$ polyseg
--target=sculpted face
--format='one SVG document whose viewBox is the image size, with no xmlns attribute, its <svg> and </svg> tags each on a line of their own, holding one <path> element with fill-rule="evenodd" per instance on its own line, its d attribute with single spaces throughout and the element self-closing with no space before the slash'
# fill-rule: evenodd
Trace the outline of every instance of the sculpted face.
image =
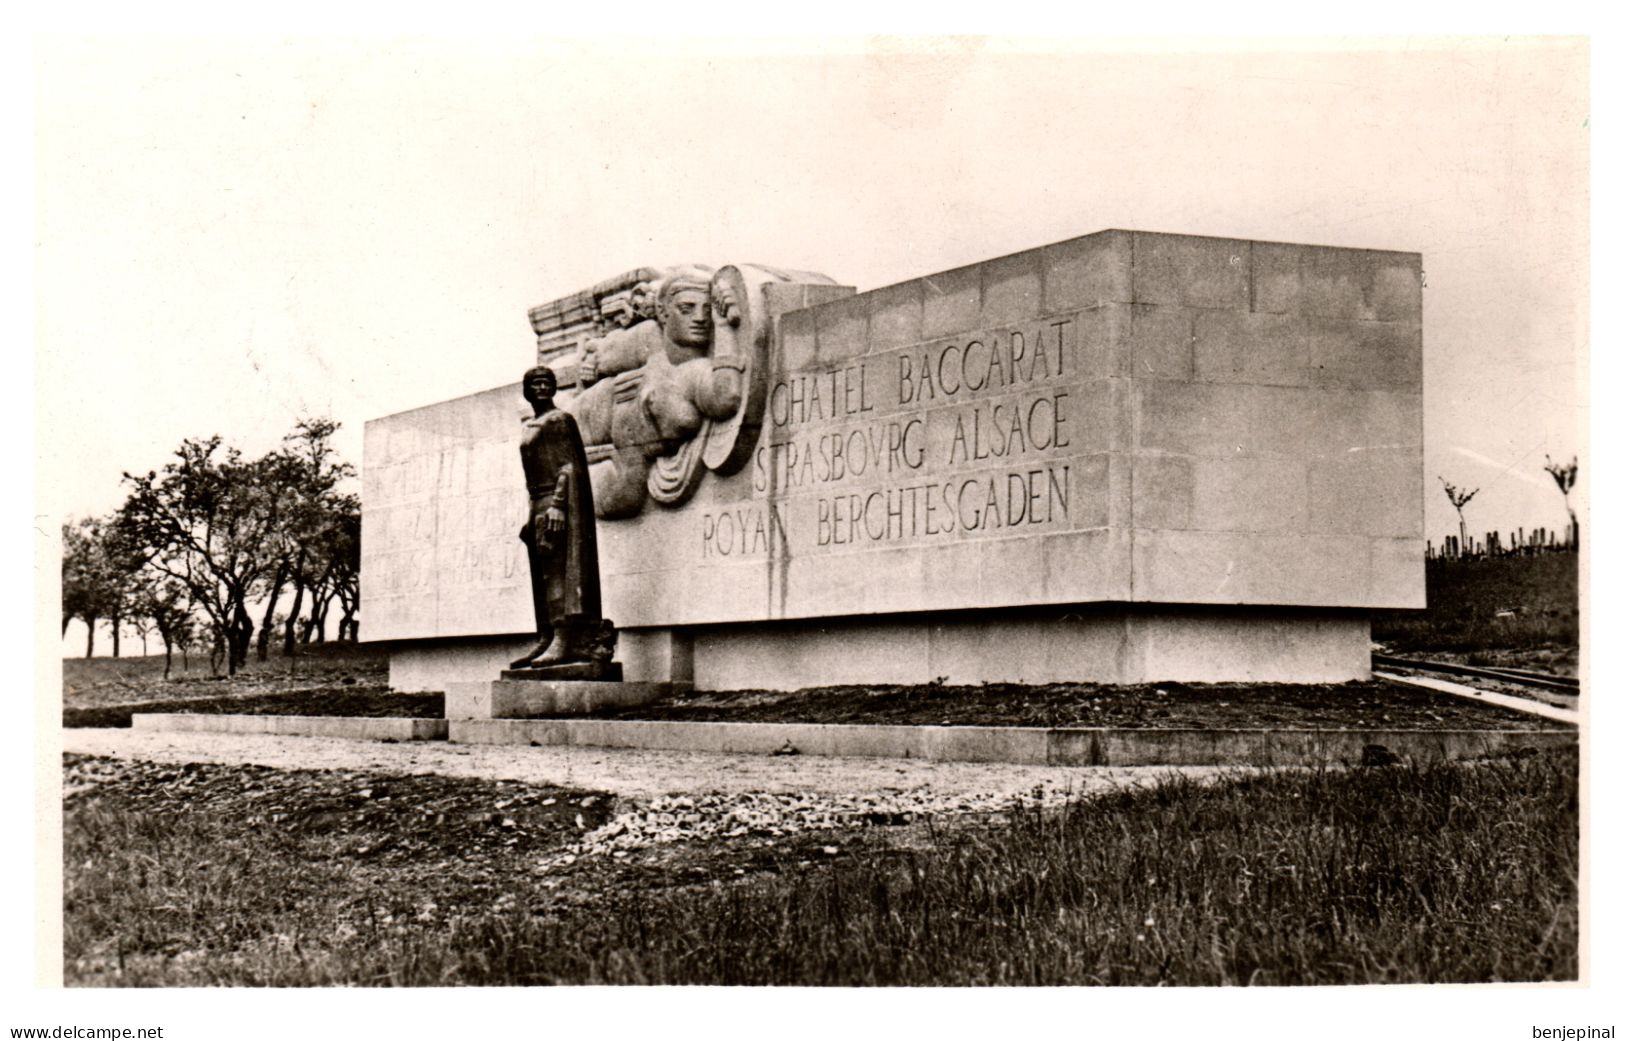
<svg viewBox="0 0 1625 1041">
<path fill-rule="evenodd" d="M 702 348 L 711 343 L 712 325 L 711 302 L 708 290 L 697 287 L 683 287 L 673 291 L 665 304 L 665 334 L 672 342 L 687 347 Z"/>
<path fill-rule="evenodd" d="M 544 367 L 540 367 L 527 371 L 523 381 L 523 397 L 533 404 L 543 401 L 551 401 L 557 390 L 557 378 L 551 370 Z"/>
<path fill-rule="evenodd" d="M 656 304 L 654 295 L 649 284 L 645 282 L 637 284 L 630 292 L 629 301 L 632 312 L 637 318 L 648 319 L 656 317 Z"/>
</svg>

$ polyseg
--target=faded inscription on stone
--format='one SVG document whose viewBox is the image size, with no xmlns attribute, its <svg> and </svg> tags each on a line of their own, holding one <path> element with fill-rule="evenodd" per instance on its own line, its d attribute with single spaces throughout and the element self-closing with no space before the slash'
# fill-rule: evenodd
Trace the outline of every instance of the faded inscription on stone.
<svg viewBox="0 0 1625 1041">
<path fill-rule="evenodd" d="M 792 552 L 811 552 L 830 547 L 920 543 L 956 537 L 997 535 L 1065 527 L 1071 522 L 1074 496 L 1090 492 L 1076 486 L 1070 454 L 1082 424 L 1078 412 L 1085 397 L 1077 391 L 1078 321 L 1070 316 L 872 355 L 832 370 L 780 374 L 770 384 L 763 438 L 753 454 L 752 492 L 765 502 L 702 514 L 699 529 L 702 556 L 747 556 L 786 547 Z"/>
</svg>

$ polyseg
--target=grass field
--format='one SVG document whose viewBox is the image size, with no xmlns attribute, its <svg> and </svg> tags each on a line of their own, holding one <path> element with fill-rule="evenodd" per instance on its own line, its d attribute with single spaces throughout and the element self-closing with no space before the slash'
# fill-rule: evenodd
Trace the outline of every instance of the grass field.
<svg viewBox="0 0 1625 1041">
<path fill-rule="evenodd" d="M 1373 638 L 1396 652 L 1450 651 L 1463 653 L 1546 649 L 1571 659 L 1579 644 L 1579 609 L 1578 554 L 1554 553 L 1534 556 L 1429 561 L 1427 565 L 1428 607 L 1424 610 L 1375 612 L 1372 621 Z"/>
<path fill-rule="evenodd" d="M 175 655 L 171 679 L 165 679 L 163 655 L 62 659 L 64 704 L 68 709 L 151 701 L 257 695 L 324 688 L 387 690 L 388 652 L 376 646 L 329 643 L 304 647 L 290 660 L 273 651 L 264 663 L 251 655 L 248 664 L 233 677 L 210 673 L 207 657 L 192 656 L 189 668 L 183 668 L 180 656 Z"/>
<path fill-rule="evenodd" d="M 374 779 L 221 767 L 153 767 L 136 783 L 112 760 L 70 760 L 65 853 L 65 974 L 70 985 L 481 985 L 578 983 L 878 985 L 1081 984 L 1304 984 L 1573 979 L 1577 972 L 1577 758 L 1569 753 L 1460 765 L 1279 773 L 1205 785 L 1177 779 L 1056 809 L 1027 809 L 994 824 L 942 818 L 918 825 L 764 842 L 751 836 L 693 843 L 655 857 L 589 859 L 544 871 L 541 856 L 604 818 L 600 794 L 433 778 Z M 281 808 L 282 818 L 246 816 L 244 804 Z"/>
<path fill-rule="evenodd" d="M 708 837 L 619 856 L 563 854 L 615 812 L 609 793 L 440 777 L 149 763 L 66 757 L 64 827 L 64 973 L 69 986 L 324 985 L 488 985 L 562 983 L 882 985 L 1075 984 L 1306 984 L 1574 979 L 1578 971 L 1578 757 L 1570 752 L 1473 763 L 1240 776 L 1216 785 L 1182 781 L 989 820 L 959 815 L 884 821 L 873 827 Z M 132 710 L 278 711 L 290 705 L 434 715 L 432 702 L 387 694 L 387 658 L 379 650 L 333 644 L 251 666 L 230 681 L 194 667 L 164 681 L 162 658 L 64 659 L 64 717 L 78 725 L 122 725 Z M 1372 631 L 1394 651 L 1513 657 L 1507 664 L 1572 661 L 1578 637 L 1575 558 L 1555 555 L 1429 566 L 1430 609 L 1378 615 Z M 899 713 L 944 693 L 918 690 L 893 697 Z M 853 692 L 853 712 L 870 713 L 866 698 L 891 696 L 879 688 Z"/>
<path fill-rule="evenodd" d="M 234 677 L 211 674 L 205 661 L 193 660 L 191 669 L 183 669 L 177 656 L 170 678 L 165 679 L 163 656 L 63 658 L 63 725 L 70 727 L 129 727 L 132 712 L 216 712 L 273 713 L 302 707 L 310 714 L 440 716 L 444 699 L 438 696 L 392 694 L 387 686 L 388 653 L 374 646 L 331 643 L 305 647 L 291 660 L 273 652 L 263 664 L 251 656 L 249 664 Z"/>
<path fill-rule="evenodd" d="M 358 691 L 341 687 L 268 694 L 240 694 L 202 698 L 171 698 L 85 708 L 64 708 L 61 723 L 65 728 L 127 728 L 133 726 L 133 715 L 137 713 L 173 713 L 307 716 L 336 716 L 354 718 L 405 718 L 438 719 L 444 716 L 444 696 L 440 694 L 406 694 L 374 689 Z"/>
</svg>

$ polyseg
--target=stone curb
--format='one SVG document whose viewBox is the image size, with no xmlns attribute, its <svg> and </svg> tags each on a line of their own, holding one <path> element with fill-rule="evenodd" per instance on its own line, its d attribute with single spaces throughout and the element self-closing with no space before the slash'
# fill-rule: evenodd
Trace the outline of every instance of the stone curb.
<svg viewBox="0 0 1625 1041">
<path fill-rule="evenodd" d="M 1429 761 L 1466 758 L 1521 749 L 1573 747 L 1578 732 L 1565 730 L 1265 730 L 972 727 L 585 720 L 459 720 L 170 713 L 134 714 L 135 731 L 251 734 L 391 741 L 447 740 L 465 744 L 565 746 L 766 755 L 792 750 L 805 755 L 1068 766 L 1296 766 L 1356 763 L 1372 756 Z"/>
<path fill-rule="evenodd" d="M 1479 689 L 1450 681 L 1421 676 L 1409 676 L 1383 671 L 1373 671 L 1373 676 L 1394 683 L 1470 699 L 1578 726 L 1581 721 L 1580 713 L 1531 699 Z"/>
<path fill-rule="evenodd" d="M 1362 762 L 1369 756 L 1382 763 L 1397 758 L 1426 761 L 1468 758 L 1512 750 L 1575 747 L 1578 732 L 1565 730 L 1134 730 L 1095 728 L 968 727 L 579 720 L 453 720 L 448 734 L 452 743 L 593 747 L 767 755 L 792 750 L 799 754 L 1062 766 L 1306 766 Z"/>
<path fill-rule="evenodd" d="M 442 719 L 387 717 L 339 717 L 177 713 L 137 713 L 132 716 L 132 729 L 148 732 L 185 732 L 251 734 L 336 738 L 356 740 L 408 741 L 446 740 L 449 725 Z"/>
</svg>

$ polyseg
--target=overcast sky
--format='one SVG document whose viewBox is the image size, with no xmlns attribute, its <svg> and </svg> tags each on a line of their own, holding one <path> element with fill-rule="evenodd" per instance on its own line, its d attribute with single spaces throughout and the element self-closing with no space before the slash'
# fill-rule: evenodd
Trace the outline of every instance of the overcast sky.
<svg viewBox="0 0 1625 1041">
<path fill-rule="evenodd" d="M 365 420 L 514 381 L 534 355 L 525 309 L 642 264 L 758 262 L 822 271 L 863 290 L 1110 227 L 1415 251 L 1425 255 L 1426 473 L 1483 489 L 1467 511 L 1472 529 L 1563 524 L 1562 502 L 1541 464 L 1584 452 L 1589 117 L 1583 44 L 1512 39 L 1299 44 L 1294 52 L 1184 42 L 1179 53 L 1140 44 L 852 41 L 808 44 L 607 41 L 141 41 L 43 42 L 36 51 L 36 318 L 41 472 L 52 475 L 42 511 L 105 512 L 121 502 L 120 471 L 159 467 L 182 438 L 219 433 L 251 453 L 266 450 L 304 414 L 329 414 L 345 424 L 340 447 L 357 464 Z M 1443 492 L 1428 492 L 1428 535 L 1436 540 L 1456 527 Z"/>
<path fill-rule="evenodd" d="M 712 44 L 626 39 L 656 20 L 617 5 L 603 17 L 616 34 L 591 43 L 509 40 L 401 43 L 222 39 L 35 42 L 35 328 L 40 526 L 118 505 L 120 471 L 159 467 L 181 438 L 219 433 L 252 453 L 267 450 L 304 414 L 329 414 L 346 424 L 340 446 L 358 464 L 364 420 L 513 381 L 534 356 L 526 308 L 642 264 L 755 261 L 817 270 L 864 290 L 1109 227 L 1418 251 L 1425 257 L 1427 474 L 1483 489 L 1468 511 L 1475 529 L 1562 524 L 1561 501 L 1539 465 L 1585 451 L 1588 113 L 1586 53 L 1580 44 L 1521 40 L 1340 42 L 1288 52 L 1213 46 L 968 43 Z M 1480 989 L 1450 1005 L 1416 987 L 1266 996 L 1267 1005 L 1231 1003 L 1198 1029 L 1272 1033 L 1272 1022 L 1306 1022 L 1335 1037 L 1363 1025 L 1374 1004 L 1412 1003 L 1397 1036 L 1411 1036 L 1443 1013 L 1506 1011 L 1509 992 Z M 661 1029 L 690 1037 L 741 1021 L 789 1038 L 851 1026 L 827 995 L 727 995 L 729 1012 L 684 1018 L 677 997 L 660 995 Z M 1006 1022 L 1043 1023 L 1034 1008 L 1096 1025 L 1102 1006 L 1119 1014 L 1136 994 L 1078 996 L 1057 991 L 1012 996 Z M 434 992 L 389 999 L 395 1012 L 459 1008 L 458 1022 L 536 1024 L 533 995 L 482 994 L 482 1020 Z M 242 1030 L 286 1028 L 287 996 L 220 995 Z M 1581 1024 L 1595 990 L 1509 993 L 1556 1024 Z M 599 1034 L 627 1007 L 586 991 L 547 1000 L 544 1028 L 562 1004 Z M 1125 1031 L 1156 1029 L 1195 993 L 1134 1005 Z M 1429 489 L 1427 534 L 1435 540 L 1455 529 L 1444 495 Z M 942 994 L 910 1007 L 968 1013 L 969 995 Z M 19 823 L 34 820 L 26 786 L 9 784 Z M 179 1016 L 174 998 L 154 994 L 152 1023 Z M 1598 922 L 1612 890 L 1593 884 L 1590 904 Z M 1594 929 L 1594 974 L 1611 937 Z M 1529 1029 L 1514 1004 L 1505 1036 Z M 812 24 L 818 8 L 783 9 Z"/>
</svg>

